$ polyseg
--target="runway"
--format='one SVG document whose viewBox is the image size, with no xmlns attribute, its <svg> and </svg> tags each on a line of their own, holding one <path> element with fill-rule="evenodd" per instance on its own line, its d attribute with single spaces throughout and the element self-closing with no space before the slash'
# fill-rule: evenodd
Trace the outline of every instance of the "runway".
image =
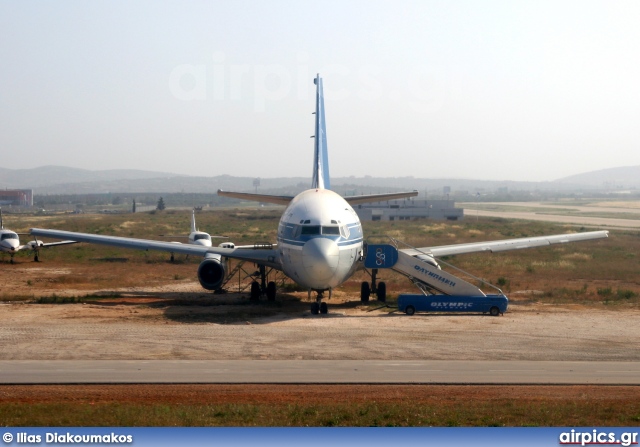
<svg viewBox="0 0 640 447">
<path fill-rule="evenodd" d="M 0 362 L 0 384 L 71 384 L 214 383 L 227 384 L 250 383 L 275 384 L 489 384 L 527 384 L 532 385 L 567 384 L 640 385 L 640 362 L 524 361 L 506 361 L 420 360 L 416 361 L 338 360 L 10 360 Z"/>
<path fill-rule="evenodd" d="M 543 203 L 509 202 L 494 204 L 498 206 L 527 207 L 528 209 L 523 211 L 515 210 L 508 211 L 490 210 L 478 210 L 471 208 L 464 209 L 464 217 L 469 220 L 479 217 L 498 217 L 508 219 L 523 219 L 527 220 L 560 223 L 593 227 L 604 229 L 637 230 L 640 226 L 640 220 L 634 219 L 607 217 L 584 216 L 579 214 L 580 212 L 591 213 L 597 213 L 638 214 L 640 210 L 636 209 L 569 206 L 556 206 Z M 538 207 L 546 210 L 543 212 L 536 212 L 529 209 Z M 557 214 L 548 211 L 549 208 L 559 208 Z M 567 208 L 571 209 L 573 213 L 566 213 Z M 483 205 L 490 205 L 494 203 L 483 203 Z M 460 203 L 459 206 L 464 206 L 466 203 Z M 476 204 L 468 203 L 469 207 Z"/>
</svg>

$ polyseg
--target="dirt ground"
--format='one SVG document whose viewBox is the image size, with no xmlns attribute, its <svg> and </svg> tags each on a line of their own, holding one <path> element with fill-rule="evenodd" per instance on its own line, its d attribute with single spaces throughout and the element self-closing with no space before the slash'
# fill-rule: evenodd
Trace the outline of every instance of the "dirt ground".
<svg viewBox="0 0 640 447">
<path fill-rule="evenodd" d="M 39 297 L 52 298 L 52 288 L 38 287 L 72 271 L 77 267 L 25 263 L 12 269 L 0 268 L 0 293 L 31 297 L 23 302 L 1 302 L 0 307 L 0 358 L 7 360 L 69 359 L 373 359 L 511 360 L 640 361 L 640 310 L 573 305 L 557 306 L 535 302 L 535 291 L 512 292 L 510 310 L 501 317 L 466 314 L 417 314 L 410 317 L 374 302 L 363 306 L 353 293 L 337 291 L 329 302 L 329 315 L 311 316 L 306 293 L 282 294 L 275 303 L 250 303 L 247 293 L 206 294 L 191 275 L 163 284 L 150 280 L 146 286 L 88 290 L 81 282 L 77 289 L 73 283 L 55 289 L 56 299 L 117 292 L 118 298 L 95 299 L 88 303 L 40 304 L 32 302 Z M 494 387 L 443 386 L 333 386 L 263 385 L 247 387 L 240 385 L 189 385 L 35 386 L 0 386 L 0 400 L 8 402 L 90 401 L 183 402 L 285 402 L 372 398 L 400 402 L 409 396 L 413 399 L 466 398 L 491 399 Z M 639 387 L 509 387 L 511 393 L 554 399 L 559 397 L 628 395 Z M 110 274 L 119 275 L 118 269 L 128 267 L 117 265 Z"/>
</svg>

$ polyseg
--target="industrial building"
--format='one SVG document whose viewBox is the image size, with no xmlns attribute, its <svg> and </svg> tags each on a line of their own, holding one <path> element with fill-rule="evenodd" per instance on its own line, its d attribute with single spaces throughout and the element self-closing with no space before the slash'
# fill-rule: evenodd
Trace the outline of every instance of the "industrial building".
<svg viewBox="0 0 640 447">
<path fill-rule="evenodd" d="M 0 190 L 0 205 L 20 206 L 27 207 L 33 207 L 33 189 L 17 190 L 12 190 L 6 189 L 4 190 Z"/>
<path fill-rule="evenodd" d="M 409 220 L 421 218 L 426 218 L 438 220 L 451 220 L 455 221 L 463 219 L 463 208 L 456 208 L 453 200 L 400 199 L 374 203 L 358 205 L 354 208 L 361 220 L 366 221 L 380 221 Z"/>
</svg>

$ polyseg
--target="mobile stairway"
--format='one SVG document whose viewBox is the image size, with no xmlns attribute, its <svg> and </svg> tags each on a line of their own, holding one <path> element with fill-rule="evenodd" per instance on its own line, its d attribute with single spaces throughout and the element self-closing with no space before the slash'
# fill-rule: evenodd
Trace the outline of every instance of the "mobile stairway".
<svg viewBox="0 0 640 447">
<path fill-rule="evenodd" d="M 365 260 L 365 267 L 372 270 L 372 281 L 371 290 L 375 291 L 376 287 L 375 283 L 377 270 L 383 268 L 391 269 L 402 274 L 410 279 L 424 295 L 446 295 L 452 298 L 472 298 L 501 297 L 506 298 L 502 290 L 486 281 L 441 260 L 437 261 L 432 255 L 395 239 L 390 238 L 393 245 L 387 244 L 376 245 L 372 244 L 367 244 Z M 445 265 L 448 269 L 453 270 L 495 291 L 495 294 L 486 294 L 477 286 L 441 268 L 440 264 Z"/>
</svg>

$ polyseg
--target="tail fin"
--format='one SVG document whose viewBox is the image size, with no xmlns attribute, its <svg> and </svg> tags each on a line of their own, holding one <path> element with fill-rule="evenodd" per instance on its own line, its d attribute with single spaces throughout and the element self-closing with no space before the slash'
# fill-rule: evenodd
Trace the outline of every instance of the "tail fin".
<svg viewBox="0 0 640 447">
<path fill-rule="evenodd" d="M 195 209 L 192 210 L 191 227 L 191 232 L 193 233 L 197 231 L 198 231 L 196 227 L 195 216 Z"/>
<path fill-rule="evenodd" d="M 322 80 L 318 74 L 314 81 L 316 88 L 315 133 L 314 150 L 314 162 L 312 183 L 311 187 L 319 189 L 330 189 L 330 182 L 326 133 L 325 113 Z"/>
</svg>

